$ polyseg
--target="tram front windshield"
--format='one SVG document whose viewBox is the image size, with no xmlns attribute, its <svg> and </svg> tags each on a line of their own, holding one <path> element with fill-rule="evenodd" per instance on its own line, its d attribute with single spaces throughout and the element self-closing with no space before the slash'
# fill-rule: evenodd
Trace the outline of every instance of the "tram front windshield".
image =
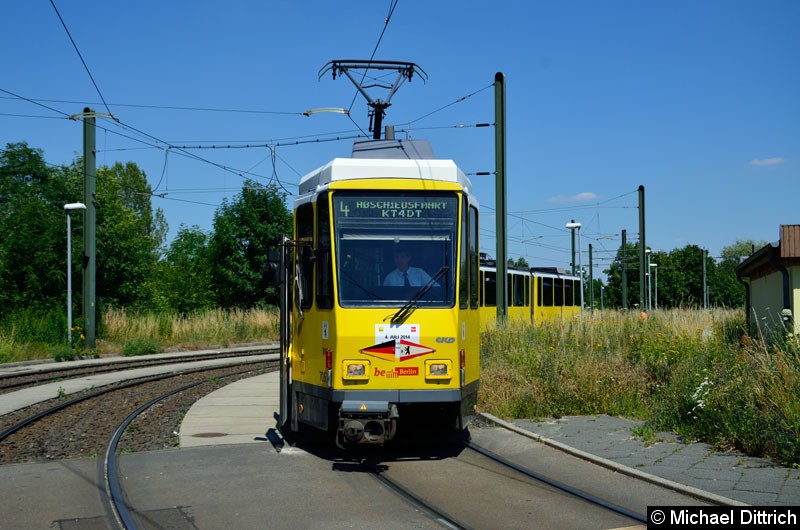
<svg viewBox="0 0 800 530">
<path fill-rule="evenodd" d="M 402 307 L 412 298 L 419 307 L 453 307 L 455 298 L 455 264 L 458 218 L 458 196 L 451 192 L 412 192 L 338 191 L 333 196 L 334 222 L 339 304 L 343 307 Z"/>
</svg>

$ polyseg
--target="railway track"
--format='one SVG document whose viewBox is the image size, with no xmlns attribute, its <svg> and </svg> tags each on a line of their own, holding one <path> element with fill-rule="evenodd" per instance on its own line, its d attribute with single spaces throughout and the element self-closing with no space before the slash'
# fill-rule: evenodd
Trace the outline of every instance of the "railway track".
<svg viewBox="0 0 800 530">
<path fill-rule="evenodd" d="M 118 470 L 118 447 L 121 439 L 129 425 L 144 412 L 156 404 L 174 395 L 196 387 L 204 383 L 202 381 L 192 383 L 167 392 L 149 401 L 135 410 L 122 421 L 112 435 L 105 452 L 103 463 L 105 492 L 114 520 L 121 529 L 130 530 L 137 528 L 133 515 L 126 502 Z"/>
<path fill-rule="evenodd" d="M 152 449 L 152 439 L 163 439 L 164 435 L 151 434 L 150 424 L 163 433 L 165 423 L 170 425 L 169 432 L 179 429 L 179 419 L 191 403 L 220 386 L 242 378 L 277 369 L 277 362 L 236 357 L 229 366 L 211 369 L 199 367 L 142 378 L 138 378 L 87 392 L 68 400 L 61 400 L 21 411 L 22 417 L 0 430 L 0 462 L 51 459 L 78 456 L 97 456 L 102 459 L 103 473 L 98 489 L 106 492 L 107 500 L 103 504 L 109 508 L 108 520 L 115 522 L 119 528 L 137 528 L 133 515 L 134 508 L 127 505 L 118 469 L 117 455 L 122 452 Z M 151 442 L 137 448 L 137 439 Z M 144 414 L 152 414 L 144 422 L 137 420 Z M 69 440 L 81 439 L 78 444 L 70 445 Z M 132 430 L 139 434 L 133 436 L 127 431 Z M 155 413 L 151 412 L 158 408 L 162 409 Z M 164 418 L 172 418 L 172 423 Z"/>
<path fill-rule="evenodd" d="M 176 430 L 180 418 L 196 399 L 226 383 L 269 369 L 277 363 L 259 358 L 230 358 L 227 366 L 217 367 L 196 366 L 161 374 L 135 378 L 97 388 L 90 388 L 69 397 L 64 396 L 33 405 L 0 417 L 0 464 L 48 460 L 61 458 L 95 456 L 101 453 L 112 423 L 137 406 L 166 391 L 191 383 L 205 383 L 168 406 L 162 406 L 150 412 L 153 429 L 137 425 L 136 436 L 131 436 L 131 450 L 145 450 L 173 446 L 175 442 L 168 434 Z M 163 426 L 168 424 L 176 427 L 166 432 Z M 124 380 L 125 374 L 116 374 Z"/>
<path fill-rule="evenodd" d="M 496 462 L 521 474 L 553 487 L 575 497 L 582 499 L 587 502 L 646 525 L 647 521 L 646 515 L 641 514 L 603 499 L 593 494 L 583 490 L 566 484 L 560 481 L 532 470 L 524 466 L 515 463 L 477 444 L 470 442 L 464 442 L 467 448 L 480 454 Z"/>
<path fill-rule="evenodd" d="M 417 453 L 413 455 L 396 455 L 392 461 L 372 461 L 368 458 L 361 462 L 362 469 L 415 508 L 446 528 L 458 529 L 547 527 L 552 528 L 623 528 L 646 524 L 646 516 L 625 507 L 619 506 L 594 494 L 565 484 L 556 479 L 510 461 L 472 442 L 464 442 L 463 447 L 454 453 L 449 450 Z"/>
<path fill-rule="evenodd" d="M 201 352 L 163 354 L 158 356 L 116 357 L 97 359 L 89 359 L 71 362 L 47 363 L 28 365 L 0 366 L 0 394 L 64 379 L 93 375 L 145 367 L 195 362 L 211 359 L 219 359 L 257 355 L 268 353 L 277 353 L 279 349 L 277 345 L 264 345 L 243 347 L 224 350 L 209 350 Z"/>
</svg>

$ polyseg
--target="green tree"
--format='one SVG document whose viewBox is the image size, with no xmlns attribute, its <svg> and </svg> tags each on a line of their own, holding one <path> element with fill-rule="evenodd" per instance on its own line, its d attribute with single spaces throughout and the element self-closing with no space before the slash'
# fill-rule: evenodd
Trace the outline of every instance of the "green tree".
<svg viewBox="0 0 800 530">
<path fill-rule="evenodd" d="M 667 252 L 652 252 L 650 262 L 658 265 L 653 278 L 652 294 L 655 298 L 655 274 L 657 274 L 658 288 L 657 299 L 658 307 L 663 309 L 677 307 L 701 307 L 703 303 L 703 249 L 696 245 L 686 245 L 685 247 Z M 748 240 L 738 240 L 733 245 L 723 248 L 720 262 L 706 255 L 706 282 L 708 287 L 710 304 L 737 307 L 744 305 L 744 288 L 737 280 L 735 270 L 743 257 L 751 254 L 753 248 L 758 249 L 767 243 Z M 620 249 L 615 260 L 605 272 L 608 276 L 605 297 L 606 307 L 621 307 L 621 291 L 622 249 Z M 629 243 L 625 252 L 627 268 L 629 308 L 639 301 L 639 254 L 637 245 Z"/>
<path fill-rule="evenodd" d="M 603 271 L 607 276 L 607 283 L 604 295 L 604 306 L 622 308 L 622 272 L 625 268 L 627 280 L 627 292 L 628 308 L 633 308 L 636 304 L 640 304 L 639 295 L 639 287 L 640 283 L 639 276 L 639 249 L 636 243 L 627 243 L 625 249 L 620 246 L 615 259 L 608 268 Z"/>
<path fill-rule="evenodd" d="M 266 272 L 269 251 L 278 249 L 282 235 L 291 233 L 291 214 L 284 204 L 285 196 L 274 186 L 266 188 L 248 180 L 244 185 L 242 192 L 232 201 L 224 201 L 214 216 L 214 229 L 209 245 L 210 259 L 213 264 L 212 279 L 217 291 L 219 305 L 223 307 L 251 307 L 266 304 L 276 304 L 278 300 L 277 287 L 269 282 Z"/>
<path fill-rule="evenodd" d="M 176 236 L 170 245 L 163 259 L 159 262 L 158 271 L 152 291 L 159 305 L 164 309 L 172 310 L 184 313 L 213 307 L 216 303 L 216 295 L 212 280 L 211 263 L 209 257 L 209 244 L 210 236 L 196 226 L 189 227 L 181 225 Z"/>
<path fill-rule="evenodd" d="M 97 169 L 97 292 L 98 302 L 107 305 L 150 308 L 150 293 L 144 287 L 155 272 L 160 249 L 166 233 L 166 222 L 160 210 L 153 211 L 150 201 L 151 189 L 144 174 L 135 163 L 129 162 L 125 164 L 117 163 L 110 167 L 102 167 Z"/>
<path fill-rule="evenodd" d="M 65 298 L 66 240 L 66 224 L 63 206 L 66 202 L 74 202 L 78 192 L 64 177 L 63 171 L 46 166 L 41 150 L 31 148 L 25 143 L 7 144 L 6 149 L 0 151 L 0 233 L 4 234 L 0 242 L 0 319 L 19 309 L 38 310 L 47 310 L 63 306 Z"/>
<path fill-rule="evenodd" d="M 713 260 L 704 254 L 704 250 L 696 245 L 687 245 L 683 248 L 673 250 L 663 258 L 663 270 L 659 270 L 659 299 L 664 301 L 663 307 L 703 307 L 703 261 L 705 255 L 706 265 L 706 282 L 714 263 Z"/>
<path fill-rule="evenodd" d="M 768 243 L 764 241 L 744 240 L 737 240 L 734 244 L 724 247 L 721 252 L 720 260 L 716 265 L 709 279 L 709 295 L 712 305 L 720 305 L 728 307 L 743 307 L 745 302 L 745 288 L 738 280 L 736 276 L 736 267 L 747 257 L 753 253 L 754 249 L 758 250 Z"/>
<path fill-rule="evenodd" d="M 530 267 L 525 257 L 520 257 L 515 261 L 510 257 L 507 262 L 507 266 L 525 270 L 529 269 Z"/>
<path fill-rule="evenodd" d="M 42 151 L 28 147 L 25 143 L 10 144 L 0 152 L 0 229 L 4 235 L 0 243 L 0 318 L 16 311 L 63 311 L 66 294 L 66 225 L 63 204 L 83 201 L 83 166 L 81 158 L 64 167 L 50 167 L 45 163 Z M 143 172 L 133 163 L 98 168 L 96 197 L 97 285 L 98 305 L 107 304 L 147 307 L 149 297 L 143 287 L 152 275 L 166 228 L 163 213 L 150 206 L 150 188 Z M 81 305 L 81 270 L 83 215 L 72 213 L 73 296 L 76 307 Z"/>
</svg>

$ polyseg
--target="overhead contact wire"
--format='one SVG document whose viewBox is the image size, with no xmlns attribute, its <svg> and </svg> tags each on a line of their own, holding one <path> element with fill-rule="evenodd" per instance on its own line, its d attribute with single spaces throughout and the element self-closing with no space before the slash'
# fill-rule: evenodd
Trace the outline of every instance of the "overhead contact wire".
<svg viewBox="0 0 800 530">
<path fill-rule="evenodd" d="M 49 0 L 70 40 L 88 75 L 106 109 L 109 114 L 112 114 L 92 74 L 68 28 L 58 10 L 53 0 Z"/>
<path fill-rule="evenodd" d="M 374 47 L 368 63 L 371 63 L 381 42 L 399 0 L 392 0 L 390 3 L 390 7 L 381 32 L 377 42 Z M 349 107 L 347 115 L 349 116 L 356 99 L 358 96 L 358 90 L 356 90 Z M 362 75 L 361 84 L 363 84 L 368 69 L 367 67 Z M 364 133 L 363 129 L 351 118 L 349 119 Z"/>
</svg>

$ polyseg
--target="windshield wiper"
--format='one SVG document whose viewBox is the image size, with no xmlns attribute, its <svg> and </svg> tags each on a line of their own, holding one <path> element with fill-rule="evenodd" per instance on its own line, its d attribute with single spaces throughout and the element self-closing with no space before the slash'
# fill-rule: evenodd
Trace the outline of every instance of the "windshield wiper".
<svg viewBox="0 0 800 530">
<path fill-rule="evenodd" d="M 442 266 L 439 270 L 411 299 L 392 316 L 391 323 L 394 324 L 400 322 L 406 318 L 411 312 L 418 307 L 416 303 L 429 292 L 432 287 L 436 284 L 437 280 L 443 276 L 449 270 L 449 266 Z"/>
</svg>

